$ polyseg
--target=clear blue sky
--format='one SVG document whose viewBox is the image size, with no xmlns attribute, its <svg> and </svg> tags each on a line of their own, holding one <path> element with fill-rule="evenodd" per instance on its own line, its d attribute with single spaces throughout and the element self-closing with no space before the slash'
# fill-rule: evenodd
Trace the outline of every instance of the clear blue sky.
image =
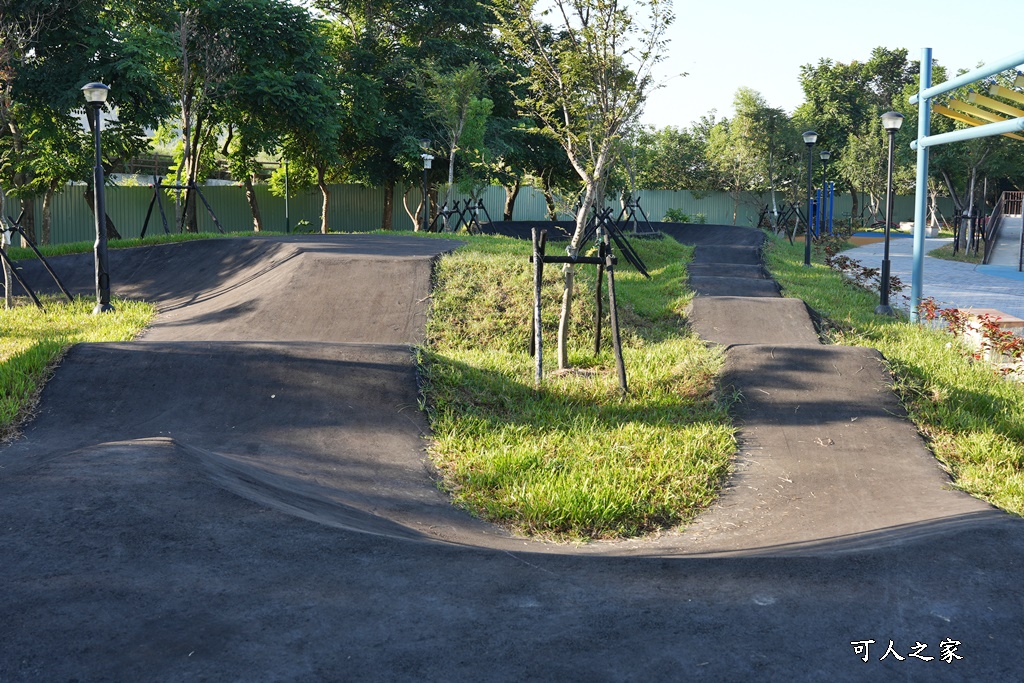
<svg viewBox="0 0 1024 683">
<path fill-rule="evenodd" d="M 845 63 L 869 59 L 873 47 L 907 48 L 910 60 L 920 59 L 921 47 L 932 47 L 934 57 L 952 73 L 1009 56 L 1024 49 L 1024 0 L 833 0 L 829 2 L 808 2 L 804 0 L 726 0 L 719 2 L 676 0 L 667 58 L 657 69 L 667 86 L 650 96 L 642 121 L 658 126 L 686 126 L 714 108 L 719 118 L 732 115 L 732 98 L 739 87 L 745 86 L 761 92 L 769 104 L 791 112 L 804 100 L 799 82 L 800 66 L 826 58 Z M 670 75 L 688 71 L 684 79 Z"/>
</svg>

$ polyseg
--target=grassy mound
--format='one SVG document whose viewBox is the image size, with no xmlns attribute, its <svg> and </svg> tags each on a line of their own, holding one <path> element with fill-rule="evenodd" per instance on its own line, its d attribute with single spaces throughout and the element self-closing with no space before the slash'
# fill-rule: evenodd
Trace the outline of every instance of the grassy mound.
<svg viewBox="0 0 1024 683">
<path fill-rule="evenodd" d="M 725 399 L 714 391 L 723 358 L 685 330 L 683 312 L 689 300 L 685 266 L 693 251 L 668 239 L 635 242 L 654 279 L 646 280 L 627 267 L 616 271 L 621 328 L 630 393 L 620 398 L 606 319 L 602 353 L 593 356 L 594 267 L 580 267 L 570 335 L 571 372 L 556 373 L 554 363 L 557 318 L 560 301 L 560 269 L 549 265 L 545 270 L 543 328 L 545 339 L 545 382 L 539 390 L 533 387 L 533 360 L 529 354 L 533 285 L 529 243 L 494 237 L 469 239 L 469 245 L 439 261 L 427 344 L 420 354 L 425 396 L 434 436 L 432 456 L 454 501 L 482 517 L 528 535 L 575 540 L 631 536 L 682 524 L 715 498 L 736 446 Z M 547 253 L 558 253 L 564 245 L 551 244 Z"/>
</svg>

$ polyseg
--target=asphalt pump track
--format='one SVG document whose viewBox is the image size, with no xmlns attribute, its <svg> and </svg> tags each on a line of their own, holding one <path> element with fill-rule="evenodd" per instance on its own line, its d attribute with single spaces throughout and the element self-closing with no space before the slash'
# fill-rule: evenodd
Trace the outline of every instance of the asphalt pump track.
<svg viewBox="0 0 1024 683">
<path fill-rule="evenodd" d="M 761 232 L 715 226 L 667 229 L 676 239 L 697 245 L 691 325 L 704 339 L 727 347 L 727 381 L 740 392 L 741 447 L 734 475 L 718 503 L 684 531 L 643 540 L 570 546 L 521 540 L 452 508 L 438 490 L 423 448 L 428 427 L 419 408 L 412 346 L 422 341 L 433 260 L 456 243 L 428 239 L 348 236 L 215 240 L 111 252 L 117 294 L 157 301 L 161 314 L 141 339 L 132 343 L 79 345 L 72 349 L 44 392 L 39 412 L 20 439 L 0 452 L 0 577 L 7 590 L 0 616 L 0 680 L 628 680 L 864 679 L 865 673 L 878 678 L 1018 680 L 1024 602 L 1018 587 L 1024 540 L 1018 520 L 954 490 L 898 406 L 880 357 L 873 351 L 821 345 L 804 304 L 781 296 L 760 265 Z M 943 638 L 960 639 L 964 661 L 878 662 L 889 638 L 901 649 L 923 641 L 936 656 Z M 91 260 L 87 255 L 55 260 L 73 290 L 91 290 Z M 851 644 L 869 638 L 880 644 L 864 663 Z"/>
</svg>

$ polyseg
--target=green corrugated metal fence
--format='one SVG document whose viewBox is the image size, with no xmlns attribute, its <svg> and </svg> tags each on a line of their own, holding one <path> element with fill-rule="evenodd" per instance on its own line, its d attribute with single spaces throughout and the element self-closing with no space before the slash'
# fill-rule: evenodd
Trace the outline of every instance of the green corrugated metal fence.
<svg viewBox="0 0 1024 683">
<path fill-rule="evenodd" d="M 687 191 L 641 191 L 641 205 L 652 221 L 660 222 L 668 209 L 679 209 L 696 221 L 700 214 L 708 224 L 733 224 L 735 208 L 737 225 L 748 226 L 756 224 L 760 212 L 770 201 L 767 196 L 744 194 L 736 208 L 732 195 L 724 192 L 695 194 Z M 349 185 L 332 185 L 327 223 L 332 231 L 363 231 L 380 228 L 384 203 L 384 189 Z M 54 197 L 50 240 L 55 244 L 93 240 L 95 232 L 92 214 L 84 198 L 84 185 L 69 185 Z M 107 211 L 123 237 L 138 237 L 141 233 L 148 206 L 153 197 L 152 186 L 109 186 L 106 190 Z M 204 186 L 202 191 L 226 231 L 249 231 L 253 223 L 243 186 Z M 290 226 L 293 231 L 319 231 L 322 200 L 321 192 L 315 188 L 298 194 L 289 199 Z M 265 230 L 283 232 L 285 228 L 284 198 L 271 195 L 267 186 L 256 186 L 256 194 Z M 399 186 L 395 189 L 392 211 L 393 229 L 413 230 L 413 222 L 406 211 L 403 200 L 414 213 L 420 202 L 420 188 Z M 518 195 L 513 216 L 514 220 L 546 220 L 547 207 L 543 194 L 535 188 L 523 186 Z M 484 189 L 481 197 L 492 219 L 502 220 L 506 191 L 500 185 Z M 896 222 L 913 220 L 914 197 L 896 197 L 894 215 Z M 834 217 L 841 220 L 850 216 L 852 201 L 848 194 L 835 196 Z M 173 195 L 165 190 L 163 204 L 171 232 L 176 231 Z M 198 210 L 200 230 L 213 232 L 217 229 L 201 201 Z M 164 231 L 158 210 L 154 207 L 146 234 L 159 234 Z M 21 206 L 17 200 L 8 198 L 7 213 L 16 216 Z M 939 200 L 941 212 L 952 216 L 952 201 L 944 198 Z M 42 200 L 35 199 L 37 235 L 42 213 Z M 468 196 L 453 191 L 454 200 L 464 200 Z M 443 185 L 439 197 L 444 198 Z"/>
</svg>

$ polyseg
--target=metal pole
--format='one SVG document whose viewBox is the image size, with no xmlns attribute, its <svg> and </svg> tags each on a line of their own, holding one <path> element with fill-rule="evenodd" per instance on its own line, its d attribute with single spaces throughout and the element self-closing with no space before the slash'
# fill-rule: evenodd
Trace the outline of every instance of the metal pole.
<svg viewBox="0 0 1024 683">
<path fill-rule="evenodd" d="M 892 316 L 894 313 L 890 305 L 889 297 L 890 293 L 890 227 L 893 210 L 893 195 L 892 191 L 893 181 L 894 147 L 895 130 L 888 130 L 888 160 L 886 201 L 884 235 L 884 250 L 881 268 L 880 297 L 880 304 L 875 310 L 876 314 Z"/>
<path fill-rule="evenodd" d="M 807 217 L 807 227 L 805 238 L 804 267 L 810 267 L 811 263 L 811 246 L 812 214 L 813 210 L 812 203 L 813 181 L 813 158 L 812 153 L 813 147 L 813 143 L 807 143 L 808 155 L 807 195 L 808 212 Z"/>
<path fill-rule="evenodd" d="M 96 241 L 94 246 L 95 264 L 95 276 L 97 303 L 93 310 L 94 314 L 114 311 L 110 303 L 110 285 L 107 246 L 105 200 L 104 175 L 101 158 L 100 111 L 101 103 L 91 103 L 93 111 L 94 123 L 94 141 L 95 155 L 94 178 L 94 207 L 96 234 Z"/>
<path fill-rule="evenodd" d="M 428 172 L 425 161 L 424 163 L 422 189 L 422 231 L 427 233 L 429 226 L 429 207 L 428 184 Z"/>
<path fill-rule="evenodd" d="M 923 276 L 924 238 L 927 216 L 926 212 L 928 164 L 928 147 L 923 145 L 917 145 L 917 164 L 912 281 L 911 285 L 910 318 L 912 322 L 918 322 L 918 309 L 922 294 Z M 929 136 L 931 105 L 930 99 L 926 96 L 920 98 L 918 122 L 918 141 Z M 932 69 L 932 48 L 922 48 L 920 83 L 920 89 L 922 94 L 931 87 Z"/>
</svg>

